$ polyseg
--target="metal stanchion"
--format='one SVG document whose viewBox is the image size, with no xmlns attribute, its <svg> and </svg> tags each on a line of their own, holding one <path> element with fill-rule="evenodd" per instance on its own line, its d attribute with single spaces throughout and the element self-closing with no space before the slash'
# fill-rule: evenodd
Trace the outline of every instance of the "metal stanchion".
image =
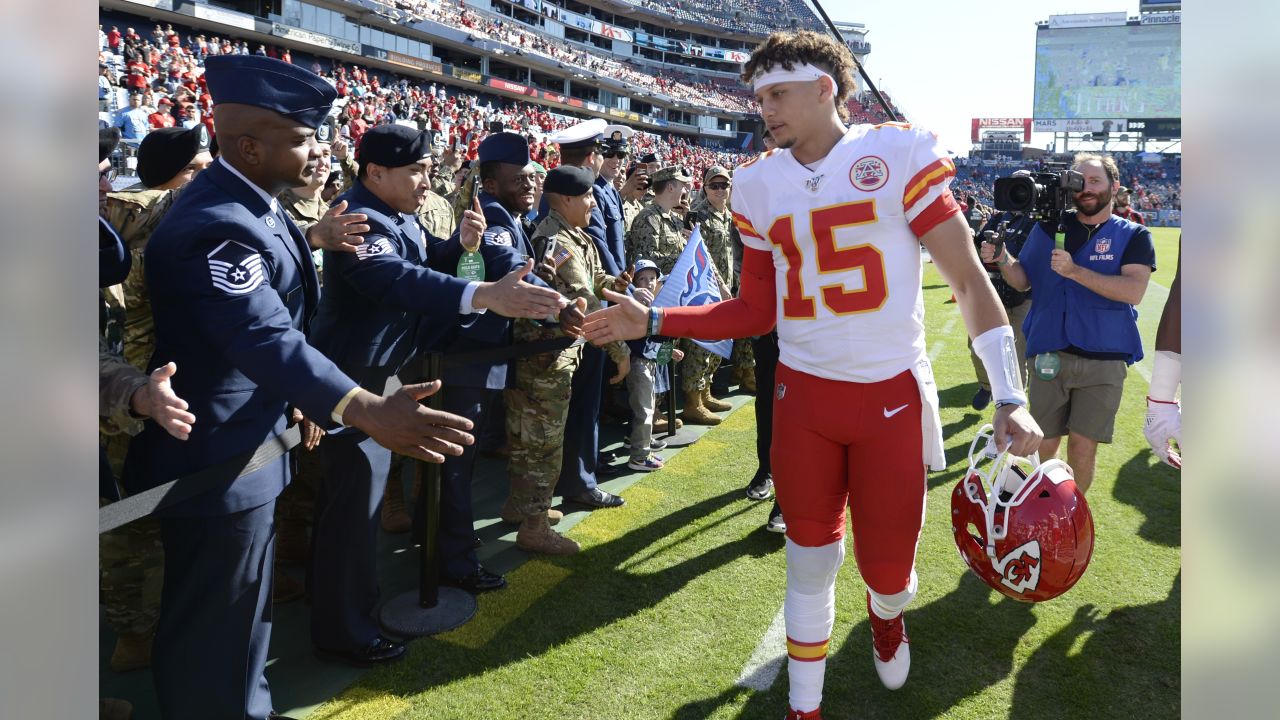
<svg viewBox="0 0 1280 720">
<path fill-rule="evenodd" d="M 680 380 L 679 363 L 672 361 L 669 365 L 671 379 L 666 410 L 668 432 L 659 438 L 669 447 L 684 447 L 696 442 L 699 436 L 687 429 L 678 429 L 676 424 L 677 410 L 676 394 L 680 386 Z"/>
<path fill-rule="evenodd" d="M 478 605 L 473 595 L 459 588 L 439 586 L 438 536 L 441 486 L 441 464 L 414 461 L 415 473 L 421 484 L 416 511 L 421 519 L 419 535 L 416 539 L 419 545 L 419 589 L 397 595 L 382 606 L 379 618 L 384 629 L 401 637 L 417 637 L 444 632 L 463 625 L 474 616 Z M 441 354 L 429 353 L 424 359 L 424 375 L 427 381 L 441 378 Z M 427 405 L 436 411 L 443 408 L 443 389 L 427 399 Z"/>
</svg>

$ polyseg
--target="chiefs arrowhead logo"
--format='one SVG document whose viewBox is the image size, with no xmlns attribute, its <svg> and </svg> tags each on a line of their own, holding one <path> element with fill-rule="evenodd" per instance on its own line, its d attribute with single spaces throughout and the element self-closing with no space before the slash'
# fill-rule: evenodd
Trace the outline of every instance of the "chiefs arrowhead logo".
<svg viewBox="0 0 1280 720">
<path fill-rule="evenodd" d="M 1024 592 L 1037 589 L 1039 583 L 1041 568 L 1041 549 L 1038 541 L 1030 541 L 1012 551 L 992 564 L 1001 577 L 1001 583 L 1016 592 Z"/>
<path fill-rule="evenodd" d="M 886 162 L 876 156 L 865 156 L 853 163 L 849 175 L 851 183 L 855 188 L 867 192 L 877 190 L 885 185 L 889 176 L 889 172 Z"/>
</svg>

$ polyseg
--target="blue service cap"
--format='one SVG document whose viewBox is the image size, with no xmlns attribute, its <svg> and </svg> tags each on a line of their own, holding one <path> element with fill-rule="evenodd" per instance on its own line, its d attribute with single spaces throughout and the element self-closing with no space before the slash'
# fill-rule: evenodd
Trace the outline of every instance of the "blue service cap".
<svg viewBox="0 0 1280 720">
<path fill-rule="evenodd" d="M 389 124 L 371 128 L 362 136 L 356 154 L 356 159 L 362 168 L 371 163 L 393 168 L 413 164 L 425 158 L 432 157 L 430 144 L 427 133 L 400 124 Z"/>
<path fill-rule="evenodd" d="M 527 140 L 521 135 L 510 132 L 500 132 L 488 136 L 478 145 L 478 161 L 482 164 L 492 162 L 508 163 L 523 167 L 530 162 L 529 148 Z"/>
<path fill-rule="evenodd" d="M 322 78 L 298 66 L 268 57 L 255 55 L 219 55 L 206 59 L 204 77 L 214 104 L 229 103 L 244 104 L 271 110 L 310 128 L 317 128 L 326 118 L 337 95 L 336 90 Z"/>
</svg>

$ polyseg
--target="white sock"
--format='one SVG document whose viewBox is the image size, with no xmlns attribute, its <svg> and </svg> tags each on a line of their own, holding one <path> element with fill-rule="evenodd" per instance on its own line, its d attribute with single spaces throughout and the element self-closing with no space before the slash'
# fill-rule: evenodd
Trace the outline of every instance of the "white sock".
<svg viewBox="0 0 1280 720">
<path fill-rule="evenodd" d="M 892 595 L 881 595 L 869 589 L 871 610 L 881 619 L 889 620 L 897 617 L 908 604 L 913 600 L 918 588 L 918 578 L 913 567 L 907 589 Z"/>
<path fill-rule="evenodd" d="M 835 615 L 835 577 L 845 555 L 843 539 L 817 548 L 799 546 L 787 538 L 786 543 L 787 569 L 787 586 L 784 610 L 788 651 L 789 699 L 792 709 L 808 712 L 818 708 L 821 701 L 827 651 Z"/>
</svg>

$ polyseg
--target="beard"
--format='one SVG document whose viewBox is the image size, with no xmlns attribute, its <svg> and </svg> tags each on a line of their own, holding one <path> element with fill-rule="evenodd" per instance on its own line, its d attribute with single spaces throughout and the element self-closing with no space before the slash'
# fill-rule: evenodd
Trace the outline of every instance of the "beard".
<svg viewBox="0 0 1280 720">
<path fill-rule="evenodd" d="M 1111 203 L 1113 195 L 1110 189 L 1097 193 L 1081 193 L 1076 195 L 1074 199 L 1077 210 L 1082 214 L 1088 216 L 1092 216 L 1101 212 Z"/>
</svg>

